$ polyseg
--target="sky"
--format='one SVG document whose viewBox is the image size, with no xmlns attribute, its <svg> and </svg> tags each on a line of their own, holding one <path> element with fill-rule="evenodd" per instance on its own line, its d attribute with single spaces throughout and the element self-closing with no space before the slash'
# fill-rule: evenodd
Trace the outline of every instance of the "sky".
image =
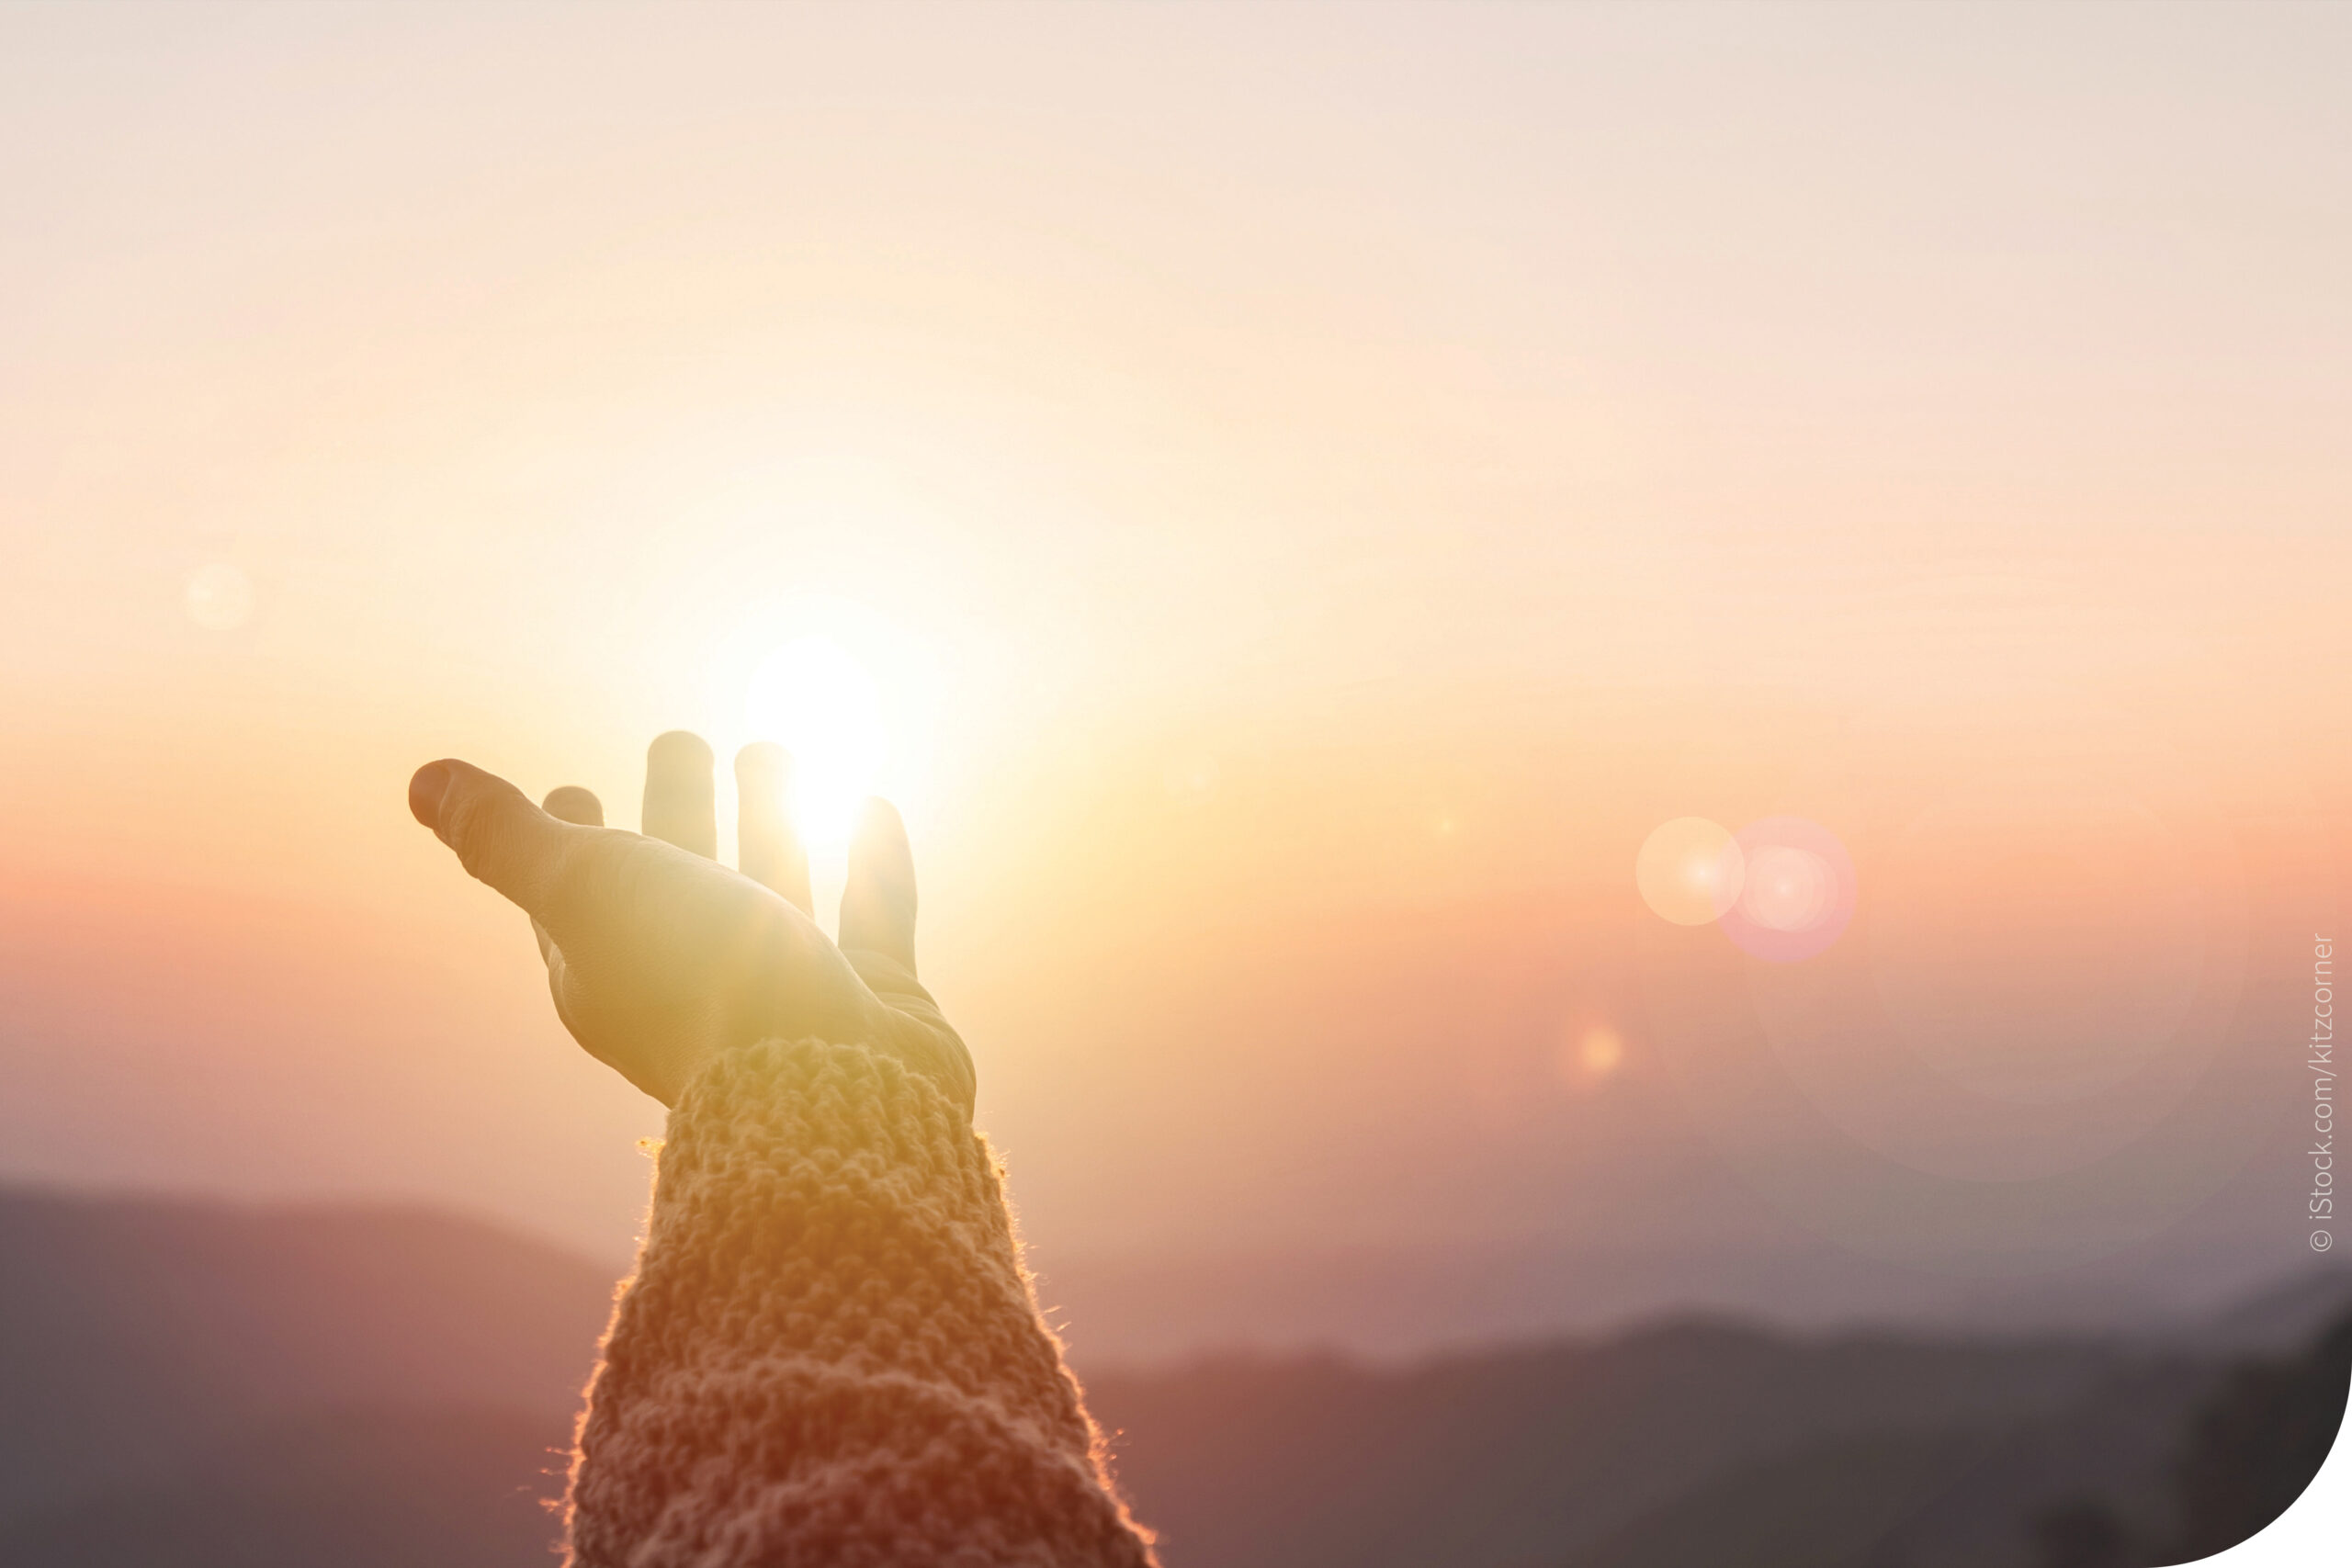
<svg viewBox="0 0 2352 1568">
<path fill-rule="evenodd" d="M 456 754 L 538 791 L 583 783 L 632 824 L 645 741 L 684 726 L 728 750 L 760 732 L 762 663 L 812 638 L 858 674 L 873 783 L 906 808 L 923 882 L 922 969 L 979 1061 L 980 1111 L 1042 1257 L 1153 1258 L 1481 1244 L 1721 1258 L 1800 1237 L 1944 1275 L 2057 1269 L 2173 1234 L 2261 1231 L 2282 1269 L 2300 1257 L 2293 1117 L 2312 934 L 2345 891 L 2352 323 L 2352 17 L 2333 6 L 9 6 L 0 20 L 0 1178 L 282 1199 L 394 1198 L 462 1206 L 616 1258 L 640 1213 L 659 1109 L 577 1052 L 550 1016 L 527 929 L 405 815 L 409 771 Z M 1643 905 L 1634 859 L 1660 823 L 1815 822 L 1853 863 L 1853 923 L 1817 956 L 1776 964 Z"/>
</svg>

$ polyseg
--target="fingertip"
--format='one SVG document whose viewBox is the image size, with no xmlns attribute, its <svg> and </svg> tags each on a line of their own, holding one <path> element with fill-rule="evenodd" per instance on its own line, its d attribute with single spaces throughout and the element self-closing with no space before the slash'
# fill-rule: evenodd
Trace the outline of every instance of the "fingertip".
<svg viewBox="0 0 2352 1568">
<path fill-rule="evenodd" d="M 550 791 L 542 804 L 542 809 L 560 820 L 576 825 L 594 827 L 604 827 L 605 820 L 600 800 L 593 792 L 582 786 L 565 785 Z"/>
<path fill-rule="evenodd" d="M 419 772 L 412 785 L 412 808 L 435 833 L 455 853 L 467 872 L 537 917 L 550 877 L 559 870 L 573 836 L 571 828 L 546 812 L 507 780 L 456 759 L 445 759 Z"/>
<path fill-rule="evenodd" d="M 856 837 L 860 843 L 886 845 L 894 840 L 901 844 L 906 840 L 906 831 L 902 817 L 892 803 L 881 796 L 870 796 L 863 804 Z"/>
<path fill-rule="evenodd" d="M 650 767 L 707 770 L 714 764 L 714 753 L 707 742 L 698 735 L 691 731 L 680 729 L 662 733 L 649 745 L 648 761 Z"/>
<path fill-rule="evenodd" d="M 753 741 L 741 748 L 735 758 L 734 768 L 739 784 L 780 784 L 789 778 L 792 761 L 790 753 L 779 744 L 770 741 Z"/>
<path fill-rule="evenodd" d="M 419 768 L 412 777 L 408 789 L 408 805 L 413 818 L 422 825 L 438 833 L 441 803 L 447 790 L 452 774 L 446 761 L 433 761 Z"/>
</svg>

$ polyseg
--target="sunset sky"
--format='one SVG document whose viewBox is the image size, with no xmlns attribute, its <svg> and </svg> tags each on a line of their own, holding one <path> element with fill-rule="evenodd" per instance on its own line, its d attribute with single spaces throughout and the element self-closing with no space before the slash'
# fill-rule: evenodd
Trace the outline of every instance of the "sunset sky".
<svg viewBox="0 0 2352 1568">
<path fill-rule="evenodd" d="M 2345 889 L 2352 562 L 2352 14 L 2339 7 L 366 7 L 6 8 L 0 20 L 0 1178 L 297 1198 L 425 1198 L 618 1256 L 641 1205 L 659 1109 L 576 1051 L 550 1015 L 527 927 L 406 816 L 410 769 L 456 754 L 542 791 L 583 783 L 633 827 L 645 741 L 684 726 L 728 750 L 760 731 L 755 670 L 813 636 L 871 685 L 875 784 L 906 808 L 923 882 L 923 971 L 979 1061 L 980 1108 L 1041 1253 L 1167 1256 L 1462 1242 L 1728 1250 L 1799 1234 L 1945 1271 L 2076 1261 L 2189 1223 L 2225 1181 L 2294 1243 L 2290 1125 L 2303 942 Z M 1817 822 L 1855 863 L 1855 923 L 1820 957 L 1773 965 L 1644 908 L 1634 860 L 1659 823 Z"/>
</svg>

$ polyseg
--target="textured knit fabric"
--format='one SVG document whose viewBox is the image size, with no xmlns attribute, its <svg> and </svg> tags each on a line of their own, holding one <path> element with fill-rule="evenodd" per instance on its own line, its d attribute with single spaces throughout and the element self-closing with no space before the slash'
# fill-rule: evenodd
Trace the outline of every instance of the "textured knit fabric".
<svg viewBox="0 0 2352 1568">
<path fill-rule="evenodd" d="M 1035 1302 L 1012 1229 L 999 1167 L 959 1108 L 925 1077 L 860 1046 L 772 1041 L 719 1059 L 684 1093 L 672 1115 L 639 1270 L 621 1295 L 582 1419 L 571 1490 L 571 1562 L 582 1568 L 1141 1567 L 1153 1554 L 1108 1483 L 1099 1436 Z"/>
</svg>

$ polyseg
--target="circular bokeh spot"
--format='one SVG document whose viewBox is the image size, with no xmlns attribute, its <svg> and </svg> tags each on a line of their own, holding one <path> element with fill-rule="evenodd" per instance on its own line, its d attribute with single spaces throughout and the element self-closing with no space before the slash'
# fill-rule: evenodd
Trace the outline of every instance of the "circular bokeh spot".
<svg viewBox="0 0 2352 1568">
<path fill-rule="evenodd" d="M 1842 935 L 1854 912 L 1858 885 L 1853 864 L 1840 840 L 1826 829 L 1804 818 L 1772 817 L 1744 827 L 1735 838 L 1746 871 L 1741 895 L 1721 917 L 1722 927 L 1736 946 L 1754 956 L 1776 963 L 1794 963 L 1824 952 Z"/>
<path fill-rule="evenodd" d="M 1756 923 L 1778 931 L 1798 932 L 1813 929 L 1827 915 L 1837 897 L 1836 874 L 1819 854 L 1792 846 L 1774 844 L 1761 847 L 1748 863 L 1745 886 L 1738 907 Z"/>
<path fill-rule="evenodd" d="M 1698 926 L 1714 922 L 1735 908 L 1741 896 L 1746 868 L 1741 845 L 1731 832 L 1708 818 L 1692 817 L 1672 819 L 1650 832 L 1636 858 L 1636 886 L 1648 907 L 1662 919 L 1678 925 Z"/>
</svg>

